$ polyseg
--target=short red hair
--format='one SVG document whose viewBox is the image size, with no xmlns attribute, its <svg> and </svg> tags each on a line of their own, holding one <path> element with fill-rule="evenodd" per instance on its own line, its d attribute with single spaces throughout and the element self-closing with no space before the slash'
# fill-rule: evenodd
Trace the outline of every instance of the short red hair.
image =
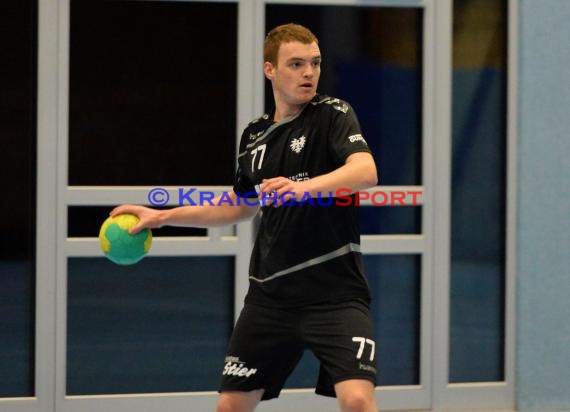
<svg viewBox="0 0 570 412">
<path fill-rule="evenodd" d="M 268 33 L 265 39 L 264 46 L 264 61 L 276 65 L 277 63 L 277 58 L 279 49 L 282 43 L 294 42 L 294 41 L 306 44 L 310 44 L 314 42 L 318 44 L 318 38 L 308 29 L 301 25 L 293 23 L 289 23 L 283 25 L 277 26 Z"/>
</svg>

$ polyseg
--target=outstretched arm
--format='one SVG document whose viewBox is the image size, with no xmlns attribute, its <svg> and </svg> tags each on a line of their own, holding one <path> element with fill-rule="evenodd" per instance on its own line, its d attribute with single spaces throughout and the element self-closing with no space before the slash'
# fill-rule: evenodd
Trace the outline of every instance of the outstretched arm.
<svg viewBox="0 0 570 412">
<path fill-rule="evenodd" d="M 253 217 L 258 211 L 259 206 L 250 206 L 243 202 L 238 202 L 234 191 L 229 194 L 231 202 L 218 202 L 219 197 L 213 200 L 211 205 L 189 206 L 183 206 L 165 210 L 158 210 L 138 205 L 121 205 L 112 210 L 110 214 L 113 216 L 124 213 L 129 213 L 138 216 L 140 220 L 138 224 L 129 230 L 130 234 L 134 234 L 145 228 L 158 228 L 164 226 L 177 226 L 206 227 L 221 226 L 231 224 Z"/>
</svg>

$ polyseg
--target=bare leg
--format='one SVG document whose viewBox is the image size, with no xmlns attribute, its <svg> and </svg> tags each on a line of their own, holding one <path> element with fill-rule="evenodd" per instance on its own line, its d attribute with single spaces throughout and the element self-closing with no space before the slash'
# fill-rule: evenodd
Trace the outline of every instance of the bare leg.
<svg viewBox="0 0 570 412">
<path fill-rule="evenodd" d="M 363 379 L 349 379 L 351 380 L 341 381 L 335 385 L 335 390 L 342 412 L 378 412 L 374 395 L 374 386 L 370 381 Z"/>
<path fill-rule="evenodd" d="M 221 393 L 217 401 L 216 412 L 253 412 L 260 401 L 265 390 L 260 389 L 248 392 L 234 391 L 225 391 Z"/>
</svg>

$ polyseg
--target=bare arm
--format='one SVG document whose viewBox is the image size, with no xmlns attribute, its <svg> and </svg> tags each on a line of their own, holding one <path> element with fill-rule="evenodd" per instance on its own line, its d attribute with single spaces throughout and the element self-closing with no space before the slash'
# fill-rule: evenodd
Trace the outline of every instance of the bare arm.
<svg viewBox="0 0 570 412">
<path fill-rule="evenodd" d="M 134 234 L 145 228 L 158 228 L 164 226 L 179 226 L 206 227 L 221 226 L 231 224 L 253 217 L 258 211 L 259 206 L 249 206 L 243 201 L 238 204 L 237 196 L 233 191 L 229 195 L 231 202 L 225 201 L 218 205 L 219 196 L 212 201 L 213 205 L 183 206 L 165 210 L 158 210 L 138 205 L 122 205 L 117 207 L 110 212 L 112 216 L 124 213 L 130 213 L 138 216 L 140 220 L 138 224 L 131 229 L 130 233 Z"/>
<path fill-rule="evenodd" d="M 377 184 L 378 179 L 376 166 L 372 155 L 366 152 L 358 152 L 350 155 L 346 160 L 345 164 L 332 172 L 300 182 L 295 182 L 283 177 L 277 177 L 265 180 L 262 185 L 262 192 L 269 193 L 276 192 L 277 198 L 281 199 L 281 195 L 286 192 L 294 192 L 297 199 L 301 199 L 304 193 L 310 193 L 311 197 L 316 197 L 318 193 L 323 193 L 334 192 L 339 188 L 349 189 L 353 192 L 371 187 Z"/>
</svg>

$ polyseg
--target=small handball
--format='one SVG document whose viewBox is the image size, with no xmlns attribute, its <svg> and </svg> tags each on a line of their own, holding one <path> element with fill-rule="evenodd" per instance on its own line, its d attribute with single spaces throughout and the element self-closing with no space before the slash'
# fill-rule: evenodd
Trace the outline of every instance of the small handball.
<svg viewBox="0 0 570 412">
<path fill-rule="evenodd" d="M 120 265 L 130 265 L 138 262 L 149 252 L 152 241 L 152 235 L 151 230 L 147 228 L 134 235 L 129 234 L 128 230 L 137 224 L 139 220 L 137 216 L 130 214 L 120 214 L 106 219 L 102 225 L 99 234 L 99 239 L 102 250 L 105 256 L 113 262 Z"/>
</svg>

